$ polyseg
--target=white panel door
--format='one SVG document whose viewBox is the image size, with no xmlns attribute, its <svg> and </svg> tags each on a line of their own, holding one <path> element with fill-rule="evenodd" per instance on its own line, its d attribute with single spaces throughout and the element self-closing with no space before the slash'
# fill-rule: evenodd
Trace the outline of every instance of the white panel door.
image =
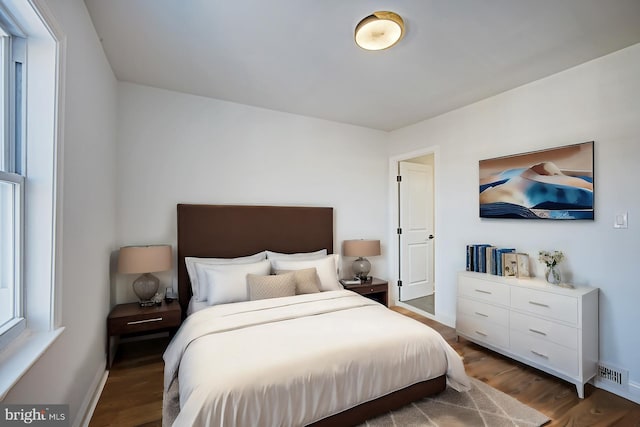
<svg viewBox="0 0 640 427">
<path fill-rule="evenodd" d="M 402 231 L 400 235 L 400 269 L 402 284 L 400 291 L 400 301 L 405 301 L 429 295 L 434 292 L 434 272 L 433 201 L 433 171 L 431 166 L 427 165 L 405 162 L 400 162 L 399 167 L 401 179 L 399 189 L 400 227 Z"/>
</svg>

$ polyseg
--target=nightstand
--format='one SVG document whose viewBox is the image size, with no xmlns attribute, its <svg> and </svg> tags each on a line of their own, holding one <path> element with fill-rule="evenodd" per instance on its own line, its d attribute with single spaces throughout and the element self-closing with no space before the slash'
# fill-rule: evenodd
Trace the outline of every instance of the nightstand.
<svg viewBox="0 0 640 427">
<path fill-rule="evenodd" d="M 357 293 L 380 303 L 388 307 L 388 282 L 384 280 L 376 278 L 372 278 L 372 280 L 368 282 L 355 285 L 343 285 L 346 289 Z"/>
<path fill-rule="evenodd" d="M 117 304 L 111 311 L 107 319 L 107 369 L 111 368 L 111 338 L 115 336 L 146 334 L 159 332 L 167 330 L 174 332 L 180 327 L 182 315 L 180 304 L 176 301 L 168 304 L 164 302 L 159 306 L 145 307 L 140 307 L 138 303 Z M 117 345 L 114 354 L 114 357 L 117 350 Z"/>
</svg>

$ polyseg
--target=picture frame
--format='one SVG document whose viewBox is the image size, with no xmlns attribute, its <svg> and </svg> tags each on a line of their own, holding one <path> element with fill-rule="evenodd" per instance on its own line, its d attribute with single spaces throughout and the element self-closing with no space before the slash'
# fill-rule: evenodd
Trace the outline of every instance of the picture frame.
<svg viewBox="0 0 640 427">
<path fill-rule="evenodd" d="M 512 252 L 513 253 L 506 253 L 502 254 L 503 258 L 502 266 L 503 268 L 503 277 L 518 277 L 518 269 L 517 254 Z"/>
<path fill-rule="evenodd" d="M 479 214 L 481 218 L 546 219 L 557 220 L 594 220 L 594 141 L 582 143 L 479 161 Z"/>
<path fill-rule="evenodd" d="M 517 273 L 517 278 L 530 278 L 530 271 L 529 258 L 528 254 L 520 253 L 516 253 Z"/>
</svg>

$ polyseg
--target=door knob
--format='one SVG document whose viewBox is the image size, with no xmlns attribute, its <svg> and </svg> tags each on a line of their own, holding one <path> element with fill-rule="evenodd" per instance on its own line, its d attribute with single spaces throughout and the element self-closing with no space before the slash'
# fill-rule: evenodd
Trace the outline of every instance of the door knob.
<svg viewBox="0 0 640 427">
<path fill-rule="evenodd" d="M 430 234 L 428 237 L 429 241 L 430 240 L 434 239 L 434 235 Z"/>
</svg>

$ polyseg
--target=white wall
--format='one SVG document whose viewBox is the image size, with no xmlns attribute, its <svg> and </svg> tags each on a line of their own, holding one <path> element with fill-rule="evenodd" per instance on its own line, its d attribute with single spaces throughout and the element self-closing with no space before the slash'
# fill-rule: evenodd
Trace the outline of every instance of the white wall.
<svg viewBox="0 0 640 427">
<path fill-rule="evenodd" d="M 63 169 L 59 171 L 63 192 L 62 218 L 63 222 L 62 253 L 58 254 L 56 268 L 62 270 L 61 293 L 61 324 L 66 328 L 62 335 L 11 390 L 3 403 L 69 403 L 72 423 L 77 424 L 76 414 L 88 403 L 96 383 L 104 371 L 105 361 L 105 321 L 109 308 L 109 257 L 115 246 L 115 169 L 116 101 L 117 92 L 116 81 L 103 51 L 83 2 L 68 0 L 56 0 L 46 2 L 67 38 L 64 123 L 63 148 Z"/>
<path fill-rule="evenodd" d="M 9 393 L 3 403 L 69 403 L 74 424 L 104 366 L 105 319 L 110 306 L 109 258 L 118 245 L 167 242 L 175 245 L 175 204 L 180 203 L 268 204 L 334 206 L 336 215 L 335 250 L 345 238 L 381 238 L 385 252 L 389 227 L 388 157 L 428 147 L 439 145 L 437 310 L 451 317 L 455 315 L 455 273 L 464 267 L 464 245 L 487 240 L 498 245 L 513 245 L 533 255 L 539 249 L 563 249 L 568 256 L 565 266 L 576 283 L 600 286 L 600 360 L 629 369 L 632 382 L 640 383 L 640 336 L 634 329 L 640 319 L 635 306 L 640 297 L 640 289 L 635 282 L 639 235 L 635 217 L 640 214 L 640 199 L 631 187 L 640 180 L 636 164 L 640 151 L 640 44 L 534 83 L 413 126 L 389 134 L 366 129 L 124 83 L 116 83 L 83 2 L 76 0 L 54 0 L 47 2 L 68 38 L 65 91 L 63 188 L 63 251 L 56 266 L 62 269 L 62 324 L 67 330 Z M 479 159 L 590 140 L 596 140 L 596 221 L 571 223 L 479 220 L 477 212 L 477 168 Z M 134 300 L 129 281 L 120 278 L 115 290 L 117 302 Z M 617 211 L 629 211 L 629 230 L 612 230 L 613 216 Z M 385 258 L 372 259 L 374 275 L 388 277 Z"/>
<path fill-rule="evenodd" d="M 386 243 L 387 209 L 387 134 L 379 131 L 142 86 L 129 83 L 119 83 L 118 176 L 118 241 L 120 245 L 164 243 L 176 244 L 176 203 L 298 205 L 334 207 L 335 220 L 334 250 L 340 251 L 343 240 L 354 238 L 381 239 L 384 253 Z M 130 285 L 132 278 L 119 276 L 116 288 L 116 302 L 136 301 Z M 372 273 L 385 278 L 386 264 L 383 257 L 372 258 Z M 169 274 L 159 275 L 163 287 L 172 280 Z"/>
<path fill-rule="evenodd" d="M 391 133 L 390 152 L 392 156 L 436 145 L 440 147 L 437 217 L 438 248 L 436 276 L 436 310 L 438 317 L 455 318 L 456 272 L 465 268 L 465 244 L 487 242 L 502 246 L 512 246 L 532 256 L 533 271 L 540 277 L 543 268 L 536 262 L 538 249 L 563 250 L 567 257 L 563 267 L 572 282 L 600 287 L 600 360 L 629 370 L 636 394 L 640 385 L 640 336 L 635 329 L 640 322 L 637 304 L 640 299 L 638 280 L 638 244 L 640 240 L 640 199 L 637 188 L 640 178 L 640 53 L 639 44 L 563 72 L 421 123 Z M 595 140 L 595 221 L 570 221 L 480 220 L 478 213 L 478 160 L 591 140 Z M 625 230 L 613 229 L 614 213 L 629 211 L 629 228 Z"/>
</svg>

